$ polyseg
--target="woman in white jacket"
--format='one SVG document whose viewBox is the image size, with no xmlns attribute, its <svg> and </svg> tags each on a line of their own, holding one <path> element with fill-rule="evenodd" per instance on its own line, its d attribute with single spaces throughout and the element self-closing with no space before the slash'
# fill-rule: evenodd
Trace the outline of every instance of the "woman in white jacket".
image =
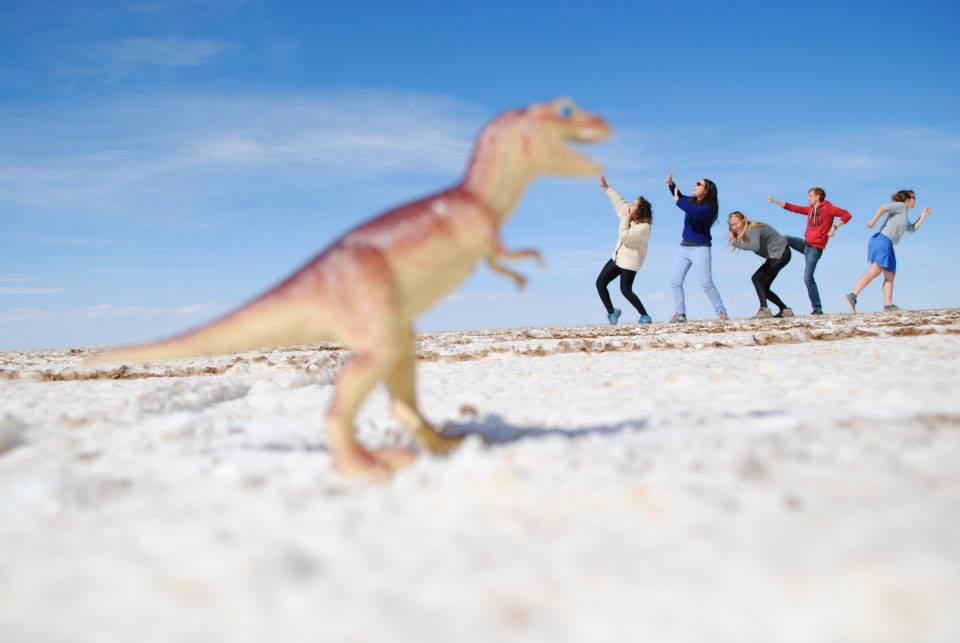
<svg viewBox="0 0 960 643">
<path fill-rule="evenodd" d="M 604 266 L 596 280 L 597 290 L 607 312 L 608 321 L 612 324 L 616 324 L 622 311 L 613 307 L 607 287 L 615 278 L 620 277 L 620 289 L 622 294 L 635 308 L 640 315 L 639 322 L 643 324 L 653 323 L 639 298 L 633 293 L 632 286 L 636 273 L 642 265 L 647 253 L 647 245 L 651 233 L 652 211 L 650 204 L 642 195 L 629 204 L 607 184 L 605 177 L 600 176 L 600 185 L 610 200 L 619 219 L 618 240 L 611 259 Z"/>
</svg>

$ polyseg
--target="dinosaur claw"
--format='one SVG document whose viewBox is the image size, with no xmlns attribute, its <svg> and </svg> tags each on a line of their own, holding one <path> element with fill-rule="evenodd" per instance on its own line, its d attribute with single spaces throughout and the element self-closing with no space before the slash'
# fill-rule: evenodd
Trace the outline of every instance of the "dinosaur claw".
<svg viewBox="0 0 960 643">
<path fill-rule="evenodd" d="M 335 448 L 333 454 L 335 466 L 340 473 L 348 477 L 367 480 L 389 480 L 392 476 L 393 468 L 369 451 L 358 446 L 336 450 Z"/>
<path fill-rule="evenodd" d="M 379 462 L 394 470 L 410 466 L 415 463 L 417 456 L 414 451 L 406 448 L 398 447 L 387 447 L 370 452 L 371 455 Z"/>
</svg>

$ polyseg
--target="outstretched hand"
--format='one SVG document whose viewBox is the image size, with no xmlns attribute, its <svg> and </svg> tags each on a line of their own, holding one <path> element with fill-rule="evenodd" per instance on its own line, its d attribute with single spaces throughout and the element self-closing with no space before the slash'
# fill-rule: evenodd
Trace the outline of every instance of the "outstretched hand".
<svg viewBox="0 0 960 643">
<path fill-rule="evenodd" d="M 930 207 L 926 207 L 921 213 L 921 217 L 925 217 L 930 215 L 932 211 Z"/>
<path fill-rule="evenodd" d="M 602 189 L 607 189 L 609 186 L 605 178 L 605 176 L 601 175 L 599 180 L 599 184 Z"/>
<path fill-rule="evenodd" d="M 668 175 L 668 176 L 665 181 L 666 185 L 670 185 L 674 183 L 673 176 L 674 170 L 671 170 Z"/>
</svg>

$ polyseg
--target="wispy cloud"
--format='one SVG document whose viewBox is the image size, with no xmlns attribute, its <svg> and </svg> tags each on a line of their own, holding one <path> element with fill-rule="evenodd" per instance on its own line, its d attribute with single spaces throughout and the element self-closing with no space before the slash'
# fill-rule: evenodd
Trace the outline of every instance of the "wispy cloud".
<svg viewBox="0 0 960 643">
<path fill-rule="evenodd" d="M 48 319 L 54 315 L 51 311 L 25 308 L 19 308 L 5 311 L 0 311 L 0 323 L 20 323 Z"/>
<path fill-rule="evenodd" d="M 501 292 L 472 292 L 468 291 L 455 293 L 445 298 L 449 301 L 468 301 L 493 301 L 517 299 L 521 294 L 514 289 Z"/>
<path fill-rule="evenodd" d="M 769 132 L 749 132 L 740 138 L 731 132 L 730 141 L 722 147 L 701 145 L 686 132 L 645 132 L 628 128 L 615 131 L 613 138 L 602 153 L 611 171 L 632 176 L 661 175 L 672 169 L 682 170 L 694 166 L 721 173 L 745 172 L 757 177 L 779 174 L 804 175 L 810 173 L 850 179 L 895 177 L 908 168 L 911 173 L 952 173 L 960 159 L 960 131 L 916 127 L 885 127 L 869 126 L 861 129 Z"/>
<path fill-rule="evenodd" d="M 59 294 L 64 292 L 62 288 L 43 288 L 21 287 L 0 287 L 0 295 L 40 295 Z"/>
<path fill-rule="evenodd" d="M 191 39 L 175 37 L 130 37 L 112 41 L 101 42 L 78 55 L 76 63 L 61 69 L 65 74 L 94 77 L 106 81 L 114 81 L 143 69 L 156 68 L 183 68 L 209 64 L 213 59 L 238 46 L 229 42 L 212 39 Z"/>
<path fill-rule="evenodd" d="M 357 174 L 457 172 L 466 164 L 473 137 L 488 115 L 477 106 L 439 97 L 405 94 L 359 92 L 347 94 L 311 97 L 221 97 L 199 96 L 130 101 L 122 104 L 77 106 L 70 114 L 26 115 L 0 126 L 0 137 L 6 141 L 6 150 L 0 150 L 0 200 L 43 207 L 69 206 L 77 214 L 153 193 L 182 193 L 185 189 L 214 190 L 210 176 L 221 177 L 233 190 L 251 180 L 288 181 L 301 177 L 322 177 L 331 183 Z"/>
<path fill-rule="evenodd" d="M 193 66 L 205 63 L 224 52 L 237 46 L 224 41 L 201 39 L 163 38 L 127 38 L 115 42 L 105 43 L 99 46 L 98 54 L 107 65 L 115 69 L 124 69 L 147 65 L 171 67 Z"/>
<path fill-rule="evenodd" d="M 124 306 L 109 304 L 101 304 L 66 313 L 66 318 L 79 319 L 106 320 L 117 319 L 134 319 L 143 320 L 161 318 L 173 318 L 188 319 L 203 316 L 212 315 L 223 310 L 224 306 L 220 304 L 208 303 L 171 307 Z"/>
<path fill-rule="evenodd" d="M 116 320 L 144 321 L 162 319 L 187 321 L 211 317 L 225 310 L 225 305 L 212 303 L 202 303 L 171 307 L 153 307 L 105 304 L 96 305 L 77 309 L 62 311 L 28 308 L 19 308 L 0 312 L 0 322 L 9 323 L 16 323 L 40 320 L 95 320 L 99 321 Z"/>
</svg>

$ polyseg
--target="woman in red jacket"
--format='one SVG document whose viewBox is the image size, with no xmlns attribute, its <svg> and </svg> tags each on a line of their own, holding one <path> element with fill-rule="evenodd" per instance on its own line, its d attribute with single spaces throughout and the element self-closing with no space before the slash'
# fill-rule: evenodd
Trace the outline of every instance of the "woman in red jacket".
<svg viewBox="0 0 960 643">
<path fill-rule="evenodd" d="M 817 315 L 823 314 L 819 292 L 814 276 L 814 272 L 824 250 L 829 238 L 833 236 L 840 225 L 846 224 L 851 218 L 851 213 L 827 201 L 825 191 L 819 187 L 812 187 L 808 192 L 808 206 L 800 206 L 778 201 L 772 197 L 767 197 L 768 202 L 774 203 L 789 211 L 807 216 L 807 222 L 804 239 L 792 236 L 785 237 L 790 248 L 805 255 L 804 280 L 812 308 L 812 314 Z M 838 217 L 841 222 L 835 222 Z"/>
</svg>

